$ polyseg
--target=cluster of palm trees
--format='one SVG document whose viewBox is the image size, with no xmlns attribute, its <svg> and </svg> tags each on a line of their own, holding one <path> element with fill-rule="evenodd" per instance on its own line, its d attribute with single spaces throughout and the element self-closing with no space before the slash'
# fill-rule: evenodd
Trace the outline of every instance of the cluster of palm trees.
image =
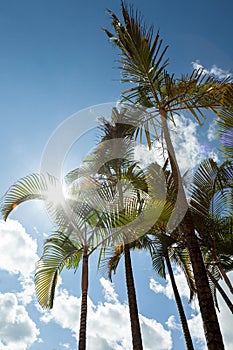
<svg viewBox="0 0 233 350">
<path fill-rule="evenodd" d="M 43 253 L 36 266 L 35 281 L 37 297 L 41 307 L 52 308 L 58 276 L 64 267 L 77 269 L 82 261 L 82 296 L 80 322 L 79 350 L 86 350 L 88 275 L 88 266 L 89 256 L 99 248 L 99 264 L 107 264 L 109 278 L 116 271 L 120 258 L 124 255 L 126 280 L 131 324 L 133 350 L 143 349 L 130 253 L 131 249 L 146 249 L 150 252 L 153 267 L 161 277 L 166 278 L 166 270 L 170 277 L 183 329 L 187 349 L 194 349 L 186 318 L 173 273 L 173 264 L 177 264 L 184 272 L 190 291 L 190 298 L 197 293 L 208 350 L 222 350 L 224 346 L 216 311 L 218 304 L 215 290 L 219 291 L 232 313 L 232 302 L 219 284 L 219 280 L 223 279 L 232 294 L 233 288 L 227 274 L 233 267 L 233 194 L 233 127 L 232 108 L 233 86 L 230 79 L 219 80 L 201 71 L 194 70 L 191 74 L 177 78 L 167 72 L 168 60 L 165 56 L 168 48 L 163 46 L 159 33 L 153 34 L 153 27 L 147 28 L 143 23 L 140 15 L 122 3 L 122 21 L 113 13 L 109 11 L 114 32 L 104 31 L 121 52 L 120 61 L 122 73 L 122 82 L 127 83 L 127 88 L 122 94 L 124 102 L 119 108 L 113 108 L 111 121 L 100 119 L 101 138 L 95 150 L 88 156 L 80 167 L 72 171 L 65 176 L 66 196 L 59 203 L 50 196 L 51 188 L 59 191 L 61 185 L 52 175 L 38 174 L 29 175 L 13 184 L 2 198 L 1 210 L 4 220 L 18 204 L 33 199 L 40 199 L 45 201 L 57 228 L 45 242 Z M 183 182 L 170 134 L 169 123 L 174 121 L 174 114 L 188 111 L 200 123 L 210 111 L 218 117 L 220 139 L 225 160 L 220 165 L 210 158 L 203 161 L 195 172 L 189 191 L 189 201 Z M 135 142 L 146 141 L 149 149 L 153 150 L 154 135 L 159 135 L 165 156 L 164 164 L 151 164 L 143 169 L 134 159 Z"/>
</svg>

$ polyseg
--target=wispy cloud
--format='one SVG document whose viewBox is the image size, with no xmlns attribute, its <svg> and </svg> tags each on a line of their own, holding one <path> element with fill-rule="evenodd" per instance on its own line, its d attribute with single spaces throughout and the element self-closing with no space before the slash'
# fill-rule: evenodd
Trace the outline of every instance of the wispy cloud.
<svg viewBox="0 0 233 350">
<path fill-rule="evenodd" d="M 197 69 L 202 69 L 204 74 L 205 73 L 208 74 L 213 75 L 220 79 L 228 78 L 232 76 L 232 74 L 228 71 L 218 67 L 215 65 L 211 65 L 213 66 L 209 69 L 205 68 L 200 62 L 201 61 L 197 60 L 193 62 L 192 63 L 193 68 L 199 70 Z"/>
</svg>

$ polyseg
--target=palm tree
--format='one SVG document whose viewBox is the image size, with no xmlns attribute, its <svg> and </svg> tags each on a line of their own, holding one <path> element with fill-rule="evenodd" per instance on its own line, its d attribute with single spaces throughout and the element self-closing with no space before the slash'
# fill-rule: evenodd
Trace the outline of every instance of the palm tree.
<svg viewBox="0 0 233 350">
<path fill-rule="evenodd" d="M 132 141 L 132 136 L 136 128 L 130 123 L 126 123 L 123 121 L 125 113 L 131 119 L 132 114 L 138 111 L 123 107 L 119 111 L 114 107 L 111 123 L 103 119 L 101 125 L 103 133 L 100 142 L 93 155 L 92 162 L 95 170 L 97 164 L 104 164 L 98 170 L 99 181 L 114 194 L 117 200 L 115 206 L 112 206 L 109 212 L 112 219 L 108 225 L 117 230 L 117 238 L 114 245 L 122 248 L 124 253 L 125 271 L 131 326 L 133 349 L 142 349 L 142 342 L 133 274 L 130 252 L 132 245 L 146 233 L 146 227 L 150 228 L 154 221 L 151 217 L 152 210 L 160 215 L 163 211 L 163 216 L 171 216 L 171 204 L 167 205 L 159 194 L 162 191 L 158 187 L 165 185 L 158 179 L 157 187 L 153 192 L 158 195 L 152 200 L 150 186 L 147 182 L 148 174 L 145 173 L 134 160 L 134 144 Z M 161 168 L 155 165 L 150 167 L 154 174 L 159 172 Z M 139 215 L 143 212 L 143 218 Z M 92 158 L 88 157 L 89 163 Z M 96 171 L 94 170 L 95 178 L 96 179 Z M 110 203 L 113 199 L 110 197 Z M 109 197 L 104 195 L 105 198 Z"/>
<path fill-rule="evenodd" d="M 135 16 L 132 9 L 130 14 L 122 1 L 122 7 L 123 23 L 113 12 L 109 11 L 115 33 L 113 34 L 106 29 L 105 32 L 111 40 L 121 51 L 122 82 L 134 85 L 122 93 L 127 99 L 135 104 L 140 104 L 153 110 L 153 120 L 160 118 L 161 125 L 171 168 L 175 180 L 177 192 L 177 212 L 185 213 L 183 219 L 179 225 L 182 230 L 190 256 L 194 275 L 208 349 L 225 349 L 215 309 L 201 252 L 196 235 L 193 222 L 182 183 L 180 171 L 171 139 L 168 124 L 169 119 L 173 121 L 174 114 L 184 111 L 189 111 L 199 123 L 201 118 L 205 118 L 204 112 L 208 110 L 217 113 L 222 103 L 223 94 L 226 90 L 227 81 L 219 81 L 201 71 L 194 70 L 191 75 L 182 76 L 178 79 L 168 73 L 166 69 L 168 62 L 164 57 L 167 47 L 161 50 L 162 44 L 159 33 L 153 38 L 153 27 L 147 29 L 137 12 Z M 150 112 L 144 124 L 145 128 L 151 120 L 151 113 Z"/>
<path fill-rule="evenodd" d="M 36 267 L 35 279 L 36 291 L 39 303 L 44 308 L 52 308 L 53 304 L 58 274 L 61 272 L 64 266 L 77 269 L 82 259 L 82 272 L 81 285 L 82 295 L 80 321 L 79 344 L 79 350 L 86 350 L 87 304 L 88 282 L 88 262 L 89 256 L 104 242 L 108 242 L 103 235 L 101 225 L 97 230 L 99 217 L 85 199 L 91 196 L 86 190 L 78 191 L 76 186 L 72 181 L 72 172 L 67 174 L 66 180 L 69 185 L 69 195 L 68 199 L 63 197 L 59 183 L 54 177 L 50 175 L 34 174 L 24 177 L 10 187 L 3 198 L 1 205 L 1 211 L 4 219 L 6 220 L 12 210 L 22 203 L 32 199 L 39 199 L 47 202 L 47 206 L 55 223 L 58 228 L 55 234 L 51 234 L 49 238 L 45 242 L 43 254 Z"/>
<path fill-rule="evenodd" d="M 175 298 L 179 313 L 186 344 L 187 350 L 192 350 L 194 349 L 186 318 L 181 300 L 176 283 L 170 260 L 171 259 L 180 266 L 183 270 L 187 279 L 191 294 L 190 298 L 191 298 L 195 289 L 189 264 L 188 262 L 189 258 L 186 249 L 177 246 L 171 247 L 175 240 L 164 233 L 156 233 L 153 239 L 146 235 L 141 238 L 130 243 L 127 248 L 135 250 L 142 249 L 149 250 L 151 254 L 153 267 L 161 277 L 166 278 L 166 274 L 164 262 L 165 260 L 168 272 L 170 277 Z M 108 275 L 111 281 L 112 279 L 112 272 L 116 273 L 119 262 L 122 256 L 124 255 L 126 261 L 126 251 L 125 246 L 122 244 L 116 247 L 111 257 L 107 259 L 108 267 Z"/>
<path fill-rule="evenodd" d="M 188 285 L 190 289 L 190 300 L 196 291 L 191 270 L 189 255 L 183 244 L 172 237 L 164 232 L 158 232 L 154 234 L 153 243 L 151 247 L 151 252 L 152 262 L 153 268 L 157 271 L 160 276 L 166 279 L 166 274 L 165 265 L 166 263 L 167 270 L 170 277 L 172 287 L 180 318 L 187 350 L 194 349 L 191 336 L 182 303 L 181 298 L 179 294 L 174 275 L 171 263 L 171 260 L 176 264 L 181 267 L 186 277 Z"/>
<path fill-rule="evenodd" d="M 86 349 L 86 330 L 87 308 L 88 278 L 88 258 L 91 253 L 84 247 L 76 245 L 62 232 L 58 232 L 50 235 L 50 236 L 45 242 L 42 256 L 36 265 L 35 279 L 35 283 L 37 298 L 42 308 L 47 308 L 51 309 L 53 306 L 55 292 L 58 276 L 60 274 L 64 267 L 77 269 L 81 260 L 82 260 L 82 277 L 81 279 L 82 295 L 80 321 L 79 344 L 79 349 Z"/>
<path fill-rule="evenodd" d="M 133 148 L 132 145 L 132 132 L 135 129 L 130 125 L 121 122 L 123 110 L 119 112 L 114 108 L 114 122 L 111 123 L 103 119 L 102 127 L 103 135 L 95 153 L 96 157 L 101 159 L 105 159 L 107 153 L 111 154 L 110 160 L 105 162 L 103 166 L 99 170 L 99 175 L 104 177 L 104 184 L 114 192 L 117 198 L 117 206 L 115 206 L 111 215 L 113 215 L 112 228 L 123 227 L 124 234 L 123 234 L 120 246 L 123 246 L 125 260 L 125 273 L 127 289 L 131 327 L 133 349 L 136 350 L 143 350 L 136 295 L 130 251 L 130 242 L 129 237 L 132 233 L 132 229 L 127 229 L 131 222 L 140 214 L 141 209 L 140 201 L 143 202 L 143 192 L 147 192 L 147 187 L 144 174 L 137 164 L 132 159 Z M 103 148 L 102 144 L 109 141 L 108 146 Z M 131 193 L 129 196 L 129 188 Z"/>
<path fill-rule="evenodd" d="M 188 327 L 187 322 L 181 301 L 175 281 L 169 256 L 172 251 L 171 258 L 180 265 L 185 273 L 191 293 L 191 298 L 195 290 L 195 288 L 191 271 L 189 257 L 181 242 L 172 247 L 176 243 L 180 240 L 170 236 L 166 234 L 166 226 L 174 208 L 174 198 L 172 198 L 174 194 L 174 182 L 169 171 L 166 170 L 167 163 L 166 161 L 164 168 L 162 169 L 155 164 L 150 164 L 147 169 L 144 169 L 145 179 L 141 179 L 141 181 L 146 181 L 145 185 L 148 189 L 150 196 L 149 201 L 155 203 L 158 207 L 158 194 L 152 188 L 156 183 L 151 179 L 156 175 L 157 180 L 156 187 L 160 187 L 162 183 L 161 175 L 165 172 L 168 189 L 166 201 L 163 204 L 163 209 L 156 223 L 153 222 L 153 226 L 149 228 L 148 233 L 152 239 L 147 234 L 127 244 L 122 243 L 117 245 L 111 257 L 105 260 L 104 263 L 108 262 L 108 276 L 112 281 L 112 272 L 116 273 L 116 270 L 121 257 L 124 255 L 125 259 L 126 281 L 128 278 L 127 267 L 129 255 L 131 249 L 146 249 L 150 251 L 152 258 L 153 266 L 159 273 L 162 277 L 166 278 L 164 263 L 164 259 L 166 262 L 179 312 L 186 342 L 188 349 L 193 349 L 192 339 Z M 144 207 L 144 216 L 148 210 Z M 131 267 L 131 262 L 128 263 Z M 129 285 L 128 280 L 126 285 Z"/>
<path fill-rule="evenodd" d="M 232 212 L 233 204 L 232 200 L 233 176 L 233 161 L 226 161 L 219 166 L 213 159 L 205 159 L 200 165 L 194 175 L 191 190 L 191 194 L 190 205 L 193 219 L 203 253 L 205 263 L 207 267 L 207 271 L 209 278 L 219 290 L 219 285 L 215 283 L 214 279 L 218 279 L 223 278 L 231 293 L 233 293 L 233 287 L 226 273 L 233 269 L 232 257 L 233 251 L 232 228 Z"/>
<path fill-rule="evenodd" d="M 142 345 L 136 298 L 131 261 L 126 237 L 121 227 L 131 223 L 135 218 L 142 208 L 147 189 L 143 173 L 136 163 L 123 158 L 132 158 L 132 147 L 130 138 L 132 126 L 120 123 L 117 119 L 114 125 L 104 122 L 102 127 L 105 133 L 97 149 L 86 158 L 83 165 L 67 174 L 66 181 L 69 191 L 67 199 L 63 196 L 60 185 L 54 177 L 49 175 L 32 174 L 21 179 L 9 188 L 2 201 L 1 211 L 5 220 L 14 208 L 21 203 L 33 199 L 40 199 L 46 201 L 47 207 L 58 228 L 56 236 L 52 235 L 45 243 L 43 255 L 37 265 L 36 275 L 35 279 L 38 299 L 43 307 L 52 308 L 56 284 L 57 276 L 65 265 L 69 267 L 78 267 L 72 262 L 79 262 L 82 255 L 82 301 L 80 323 L 79 350 L 83 350 L 86 346 L 86 328 L 87 306 L 88 276 L 88 259 L 90 254 L 102 244 L 105 250 L 113 241 L 117 242 L 123 238 L 125 243 L 126 257 L 125 261 L 132 331 L 134 349 L 142 349 Z M 121 147 L 114 150 L 108 145 L 104 149 L 103 142 L 107 140 L 115 140 L 122 138 Z M 134 236 L 132 228 L 128 230 L 128 236 Z M 104 162 L 109 153 L 114 158 Z M 114 232 L 108 235 L 110 229 Z M 78 182 L 81 182 L 82 191 Z M 99 170 L 98 165 L 102 164 Z"/>
<path fill-rule="evenodd" d="M 166 279 L 166 266 L 169 274 L 178 310 L 185 340 L 187 349 L 194 349 L 185 314 L 180 296 L 178 291 L 171 263 L 171 260 L 180 267 L 184 273 L 190 290 L 190 301 L 196 291 L 191 268 L 190 258 L 187 249 L 185 249 L 185 243 L 179 229 L 175 230 L 171 233 L 167 232 L 167 224 L 171 215 L 167 216 L 166 214 L 167 210 L 162 212 L 160 217 L 147 233 L 150 234 L 151 240 L 148 245 L 152 260 L 152 265 L 156 272 L 162 277 Z M 171 210 L 173 211 L 175 206 L 175 201 L 176 195 L 174 179 L 171 172 L 167 168 L 167 161 L 162 170 L 165 175 L 167 187 L 167 193 L 166 200 L 170 205 Z M 153 164 L 149 166 L 148 182 L 153 184 Z"/>
</svg>

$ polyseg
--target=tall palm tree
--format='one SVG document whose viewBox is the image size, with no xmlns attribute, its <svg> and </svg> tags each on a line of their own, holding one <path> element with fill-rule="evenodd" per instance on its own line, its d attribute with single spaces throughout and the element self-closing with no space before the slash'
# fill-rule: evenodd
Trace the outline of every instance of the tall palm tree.
<svg viewBox="0 0 233 350">
<path fill-rule="evenodd" d="M 56 234 L 51 234 L 45 243 L 43 254 L 36 267 L 35 279 L 36 291 L 39 303 L 44 308 L 52 308 L 57 280 L 58 275 L 65 266 L 69 268 L 77 268 L 82 259 L 82 272 L 81 285 L 82 295 L 80 321 L 79 344 L 79 350 L 86 350 L 87 308 L 88 280 L 88 258 L 103 242 L 107 242 L 102 234 L 101 226 L 97 229 L 99 217 L 85 199 L 91 195 L 86 191 L 78 191 L 76 185 L 72 183 L 72 172 L 67 175 L 67 181 L 69 184 L 69 195 L 68 199 L 63 197 L 60 193 L 61 189 L 57 179 L 50 175 L 34 174 L 24 177 L 11 186 L 2 199 L 1 210 L 4 219 L 6 220 L 12 210 L 22 203 L 32 199 L 39 199 L 47 202 L 47 206 L 57 228 Z"/>
<path fill-rule="evenodd" d="M 152 192 L 157 193 L 157 197 L 152 200 L 150 193 L 151 191 L 147 182 L 147 175 L 134 160 L 134 144 L 132 141 L 132 136 L 135 131 L 136 127 L 130 123 L 124 123 L 124 115 L 127 114 L 128 118 L 132 118 L 132 113 L 138 112 L 124 107 L 119 110 L 113 108 L 112 123 L 102 119 L 102 126 L 103 135 L 98 146 L 93 154 L 93 164 L 95 169 L 96 164 L 104 164 L 98 170 L 98 174 L 104 186 L 111 189 L 117 199 L 116 206 L 111 208 L 110 212 L 113 218 L 111 225 L 113 229 L 119 229 L 122 233 L 117 238 L 115 245 L 122 248 L 124 253 L 125 271 L 131 326 L 133 349 L 142 349 L 142 341 L 134 282 L 130 251 L 133 242 L 145 233 L 145 216 L 147 219 L 147 225 L 149 229 L 154 221 L 151 217 L 152 208 L 160 214 L 164 212 L 168 217 L 171 213 L 171 205 L 165 205 L 165 201 L 160 198 L 159 193 L 162 191 L 158 188 L 164 184 L 158 179 L 157 188 Z M 154 164 L 153 170 L 154 174 L 159 171 L 160 167 Z M 143 212 L 143 218 L 139 215 Z M 96 180 L 96 173 L 94 170 L 95 178 Z"/>
<path fill-rule="evenodd" d="M 114 122 L 111 123 L 103 119 L 102 128 L 103 134 L 100 143 L 96 150 L 95 154 L 98 158 L 105 159 L 107 153 L 111 154 L 110 160 L 105 162 L 103 166 L 99 170 L 99 175 L 105 177 L 104 182 L 107 187 L 114 191 L 117 198 L 117 205 L 113 211 L 114 219 L 112 222 L 112 227 L 115 228 L 123 226 L 123 232 L 125 232 L 122 237 L 121 244 L 124 248 L 125 264 L 125 273 L 127 289 L 131 327 L 133 350 L 143 350 L 136 295 L 130 251 L 130 246 L 129 237 L 133 231 L 126 228 L 141 212 L 140 204 L 142 192 L 147 192 L 147 185 L 145 181 L 145 176 L 143 172 L 133 160 L 132 133 L 135 129 L 131 126 L 121 122 L 123 110 L 119 113 L 115 108 L 114 113 Z M 109 141 L 106 147 L 102 148 L 102 144 Z M 129 188 L 132 194 L 129 197 Z M 116 221 L 116 217 L 121 219 Z M 137 195 L 132 197 L 133 193 Z"/>
<path fill-rule="evenodd" d="M 187 349 L 190 350 L 194 349 L 186 318 L 181 299 L 179 294 L 170 260 L 171 259 L 181 267 L 185 273 L 190 289 L 191 297 L 195 291 L 191 270 L 188 262 L 189 258 L 187 251 L 183 248 L 175 246 L 176 247 L 171 247 L 175 240 L 163 233 L 160 232 L 160 234 L 156 233 L 153 239 L 146 235 L 132 242 L 128 245 L 128 248 L 133 249 L 142 249 L 149 250 L 151 254 L 153 267 L 155 270 L 161 277 L 166 278 L 166 274 L 164 262 L 165 260 L 168 272 L 170 277 L 173 290 L 181 321 L 182 327 Z M 126 256 L 126 250 L 123 244 L 116 247 L 111 257 L 107 259 L 108 265 L 108 276 L 112 281 L 112 272 L 116 273 L 117 268 L 120 260 L 123 255 Z"/>
<path fill-rule="evenodd" d="M 130 13 L 122 1 L 122 7 L 123 22 L 113 12 L 109 11 L 111 17 L 114 30 L 113 34 L 107 30 L 104 30 L 111 40 L 121 51 L 121 57 L 122 81 L 133 86 L 122 93 L 127 99 L 150 108 L 153 112 L 153 119 L 160 118 L 161 125 L 168 155 L 177 190 L 177 212 L 185 213 L 180 225 L 185 238 L 192 265 L 207 344 L 209 350 L 218 349 L 224 349 L 223 341 L 205 268 L 201 252 L 195 232 L 190 210 L 186 210 L 188 205 L 181 179 L 180 171 L 171 139 L 167 120 L 173 120 L 174 114 L 184 111 L 189 111 L 199 123 L 201 118 L 205 118 L 204 111 L 209 110 L 217 113 L 222 103 L 223 94 L 226 90 L 227 81 L 219 81 L 201 71 L 194 70 L 191 75 L 182 76 L 178 79 L 168 73 L 166 69 L 168 62 L 164 57 L 167 47 L 162 50 L 162 41 L 158 33 L 153 37 L 153 27 L 147 29 L 138 13 L 134 14 L 133 9 Z M 151 112 L 143 126 L 147 126 L 151 119 Z"/>
<path fill-rule="evenodd" d="M 196 291 L 196 290 L 191 267 L 190 258 L 187 250 L 185 247 L 185 243 L 179 229 L 175 230 L 172 232 L 168 232 L 167 227 L 171 212 L 169 216 L 165 215 L 167 211 L 164 211 L 156 222 L 151 228 L 148 233 L 151 237 L 151 241 L 148 245 L 152 260 L 152 265 L 155 270 L 161 277 L 166 278 L 166 265 L 171 282 L 180 318 L 187 349 L 194 349 L 187 321 L 180 296 L 178 290 L 175 280 L 175 278 L 172 267 L 171 262 L 172 261 L 182 269 L 186 278 L 190 291 L 190 301 Z M 167 191 L 166 201 L 171 204 L 170 208 L 174 211 L 176 195 L 174 179 L 171 172 L 167 168 L 167 163 L 166 161 L 163 170 L 166 179 Z M 153 184 L 153 172 L 151 171 L 154 165 L 149 165 L 149 171 L 148 182 Z"/>
</svg>

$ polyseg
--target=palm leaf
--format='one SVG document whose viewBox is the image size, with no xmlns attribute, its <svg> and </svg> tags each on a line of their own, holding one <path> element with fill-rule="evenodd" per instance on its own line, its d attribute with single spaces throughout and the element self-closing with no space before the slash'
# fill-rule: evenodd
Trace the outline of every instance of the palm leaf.
<svg viewBox="0 0 233 350">
<path fill-rule="evenodd" d="M 223 152 L 224 156 L 232 158 L 233 156 L 233 106 L 232 102 L 233 98 L 233 83 L 229 84 L 228 84 L 227 88 L 222 101 L 223 106 L 220 110 L 218 114 L 219 119 L 217 121 L 219 128 L 220 139 Z"/>
<path fill-rule="evenodd" d="M 205 159 L 200 165 L 193 178 L 193 182 L 191 188 L 191 196 L 190 205 L 194 213 L 206 218 L 208 215 L 212 215 L 221 213 L 224 207 L 231 197 L 229 197 L 229 190 L 231 194 L 233 184 L 232 180 L 233 176 L 233 163 L 229 161 L 224 162 L 221 166 L 218 166 L 216 162 L 211 159 Z"/>
<path fill-rule="evenodd" d="M 50 200 L 49 195 L 52 191 L 54 194 L 56 190 L 59 191 L 61 190 L 57 179 L 51 175 L 31 174 L 19 180 L 14 184 L 10 187 L 3 197 L 1 201 L 1 212 L 5 221 L 14 208 L 15 208 L 20 204 L 29 200 L 35 199 L 46 200 Z"/>
<path fill-rule="evenodd" d="M 54 299 L 55 289 L 57 283 L 58 277 L 65 265 L 68 268 L 77 268 L 79 264 L 82 257 L 82 250 L 78 247 L 73 244 L 70 239 L 65 236 L 60 232 L 56 233 L 51 235 L 46 241 L 44 245 L 44 250 L 42 256 L 36 265 L 35 279 L 35 283 L 36 291 L 37 298 L 42 308 L 52 308 Z"/>
</svg>

